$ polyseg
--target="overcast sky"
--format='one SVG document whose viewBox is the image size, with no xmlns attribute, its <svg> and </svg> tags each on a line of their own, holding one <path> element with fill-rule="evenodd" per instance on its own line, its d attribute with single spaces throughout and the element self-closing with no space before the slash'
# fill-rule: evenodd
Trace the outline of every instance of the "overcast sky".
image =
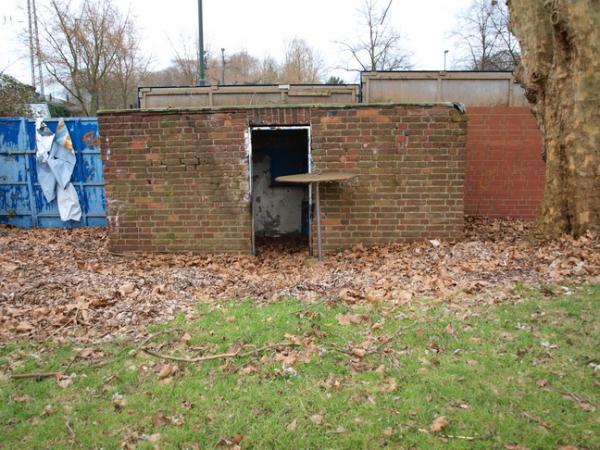
<svg viewBox="0 0 600 450">
<path fill-rule="evenodd" d="M 257 57 L 270 56 L 281 60 L 286 43 L 297 36 L 306 40 L 321 56 L 327 65 L 326 75 L 336 74 L 349 82 L 356 82 L 354 74 L 336 70 L 348 61 L 347 55 L 341 55 L 339 46 L 335 41 L 352 41 L 356 38 L 358 17 L 357 10 L 364 0 L 203 0 L 206 47 L 217 54 L 223 48 L 229 53 L 244 49 Z M 472 0 L 394 0 L 391 11 L 392 23 L 405 39 L 404 44 L 413 54 L 413 69 L 442 70 L 444 50 L 449 49 L 448 68 L 452 63 L 453 49 L 449 34 L 455 23 L 456 15 L 470 4 Z M 195 38 L 197 31 L 197 0 L 114 0 L 117 5 L 134 16 L 143 39 L 143 49 L 153 57 L 152 69 L 160 69 L 168 65 L 182 37 L 190 41 Z M 24 82 L 30 82 L 27 49 L 18 39 L 19 30 L 26 28 L 26 0 L 0 0 L 0 69 Z M 36 0 L 40 12 L 49 0 Z"/>
</svg>

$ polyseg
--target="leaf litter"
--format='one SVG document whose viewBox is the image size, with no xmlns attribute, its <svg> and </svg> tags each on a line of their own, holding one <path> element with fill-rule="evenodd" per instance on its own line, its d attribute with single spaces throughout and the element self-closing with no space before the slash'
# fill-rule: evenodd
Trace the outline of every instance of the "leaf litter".
<svg viewBox="0 0 600 450">
<path fill-rule="evenodd" d="M 262 304 L 292 296 L 308 303 L 327 300 L 352 305 L 366 303 L 409 304 L 417 298 L 431 297 L 452 303 L 466 303 L 483 298 L 496 302 L 510 299 L 515 282 L 529 285 L 592 282 L 600 282 L 600 238 L 590 233 L 576 239 L 566 236 L 551 240 L 532 240 L 529 223 L 523 221 L 467 218 L 464 239 L 451 241 L 437 239 L 370 247 L 359 245 L 328 257 L 321 263 L 309 264 L 306 250 L 287 252 L 276 246 L 264 247 L 258 256 L 133 254 L 117 255 L 108 250 L 106 228 L 54 229 L 22 229 L 0 226 L 0 342 L 22 337 L 87 342 L 109 341 L 116 337 L 140 338 L 147 324 L 171 321 L 180 314 L 191 320 L 197 316 L 197 303 L 250 298 Z M 362 324 L 368 317 L 350 312 L 336 317 L 341 325 Z M 446 332 L 453 334 L 451 326 Z"/>
</svg>

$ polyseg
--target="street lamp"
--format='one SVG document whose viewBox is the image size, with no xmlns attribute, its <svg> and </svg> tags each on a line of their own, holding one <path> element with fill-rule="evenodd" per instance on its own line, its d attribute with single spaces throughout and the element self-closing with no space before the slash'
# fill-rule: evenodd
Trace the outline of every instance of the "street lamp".
<svg viewBox="0 0 600 450">
<path fill-rule="evenodd" d="M 225 48 L 221 48 L 221 57 L 222 61 L 221 74 L 221 85 L 225 85 Z"/>
<path fill-rule="evenodd" d="M 198 55 L 199 60 L 198 69 L 198 86 L 205 86 L 205 78 L 204 55 L 204 50 L 203 27 L 203 13 L 202 0 L 198 0 L 198 28 L 199 26 Z"/>
</svg>

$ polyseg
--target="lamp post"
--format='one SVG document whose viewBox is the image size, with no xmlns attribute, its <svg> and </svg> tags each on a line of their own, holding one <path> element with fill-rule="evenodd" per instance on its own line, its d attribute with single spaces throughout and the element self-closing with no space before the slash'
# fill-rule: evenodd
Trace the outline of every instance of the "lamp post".
<svg viewBox="0 0 600 450">
<path fill-rule="evenodd" d="M 203 27 L 203 13 L 202 0 L 198 0 L 198 18 L 199 34 L 198 47 L 199 47 L 198 56 L 199 61 L 198 68 L 198 86 L 205 86 L 205 78 L 204 55 L 204 50 Z"/>
<path fill-rule="evenodd" d="M 225 48 L 221 48 L 222 63 L 221 72 L 221 85 L 225 85 Z"/>
</svg>

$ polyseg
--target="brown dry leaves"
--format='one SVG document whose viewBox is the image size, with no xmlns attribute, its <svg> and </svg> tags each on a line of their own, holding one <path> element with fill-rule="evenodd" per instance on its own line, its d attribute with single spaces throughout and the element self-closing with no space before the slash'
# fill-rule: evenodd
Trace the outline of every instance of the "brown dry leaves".
<svg viewBox="0 0 600 450">
<path fill-rule="evenodd" d="M 589 234 L 576 240 L 569 237 L 548 241 L 529 241 L 528 224 L 518 221 L 481 220 L 468 219 L 465 239 L 457 242 L 429 240 L 367 248 L 360 245 L 327 258 L 323 263 L 306 264 L 307 253 L 303 250 L 283 252 L 279 247 L 264 247 L 258 257 L 244 256 L 138 255 L 120 256 L 109 253 L 106 246 L 106 230 L 98 228 L 78 229 L 17 229 L 0 226 L 0 340 L 6 341 L 18 337 L 69 339 L 85 342 L 111 339 L 114 335 L 136 337 L 147 323 L 169 321 L 182 312 L 189 320 L 195 316 L 197 302 L 236 298 L 251 298 L 267 303 L 289 295 L 308 302 L 324 298 L 337 300 L 348 304 L 373 303 L 406 304 L 416 296 L 433 296 L 454 301 L 505 290 L 516 281 L 527 283 L 600 280 L 600 239 Z M 365 319 L 352 313 L 339 316 L 338 321 L 345 326 L 360 323 Z"/>
<path fill-rule="evenodd" d="M 444 416 L 439 416 L 434 420 L 430 426 L 430 431 L 433 433 L 438 433 L 442 431 L 449 423 L 448 419 Z"/>
</svg>

